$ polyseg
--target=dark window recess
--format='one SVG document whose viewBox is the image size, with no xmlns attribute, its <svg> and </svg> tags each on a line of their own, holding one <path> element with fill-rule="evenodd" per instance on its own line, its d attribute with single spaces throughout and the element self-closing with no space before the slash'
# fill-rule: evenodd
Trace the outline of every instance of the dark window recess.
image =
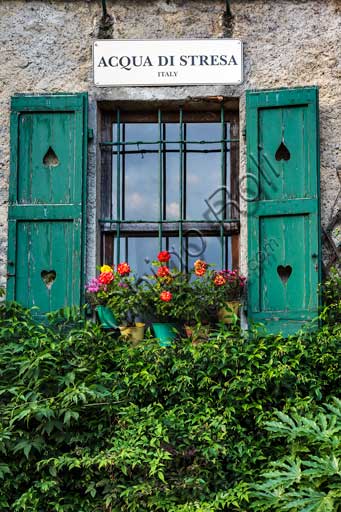
<svg viewBox="0 0 341 512">
<path fill-rule="evenodd" d="M 178 268 L 187 269 L 198 257 L 216 265 L 216 269 L 238 267 L 239 225 L 238 190 L 239 132 L 237 114 L 222 109 L 212 112 L 193 112 L 181 109 L 176 112 L 158 110 L 148 113 L 135 113 L 118 109 L 114 112 L 104 112 L 101 148 L 101 204 L 99 209 L 100 241 L 100 262 L 112 263 L 126 260 L 140 274 L 149 270 L 151 260 L 155 259 L 158 251 L 167 249 L 174 254 L 172 260 Z"/>
</svg>

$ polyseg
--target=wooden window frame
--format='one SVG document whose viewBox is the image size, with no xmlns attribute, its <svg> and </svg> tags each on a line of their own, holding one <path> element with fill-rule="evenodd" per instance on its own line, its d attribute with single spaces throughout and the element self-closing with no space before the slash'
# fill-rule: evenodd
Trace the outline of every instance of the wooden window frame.
<svg viewBox="0 0 341 512">
<path fill-rule="evenodd" d="M 232 267 L 236 269 L 239 265 L 239 122 L 238 104 L 233 102 L 232 107 L 227 103 L 206 101 L 183 104 L 167 103 L 152 104 L 144 102 L 137 104 L 133 102 L 124 102 L 120 104 L 104 103 L 101 107 L 100 126 L 100 165 L 97 215 L 99 220 L 98 258 L 101 263 L 113 261 L 114 251 L 114 236 L 121 238 L 131 235 L 135 237 L 156 236 L 161 240 L 164 237 L 179 237 L 180 223 L 182 232 L 181 243 L 192 232 L 199 231 L 204 236 L 219 236 L 225 239 L 231 236 L 232 260 Z M 130 123 L 179 123 L 180 109 L 182 113 L 182 122 L 184 126 L 189 122 L 217 122 L 230 124 L 230 139 L 237 142 L 230 142 L 230 149 L 226 148 L 225 142 L 224 152 L 230 152 L 231 185 L 230 196 L 236 207 L 231 206 L 230 216 L 234 219 L 204 222 L 195 222 L 190 220 L 162 220 L 161 224 L 144 222 L 145 223 L 115 222 L 116 215 L 112 211 L 112 157 L 113 151 L 105 150 L 105 144 L 112 140 L 112 126 L 117 120 L 119 110 L 119 124 Z M 161 122 L 159 112 L 163 112 Z M 165 218 L 165 211 L 163 211 L 163 219 Z"/>
</svg>

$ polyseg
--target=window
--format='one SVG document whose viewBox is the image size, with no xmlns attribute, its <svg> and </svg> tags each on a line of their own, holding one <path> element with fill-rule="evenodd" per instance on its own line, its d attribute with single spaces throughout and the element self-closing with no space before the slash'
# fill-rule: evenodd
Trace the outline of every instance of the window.
<svg viewBox="0 0 341 512">
<path fill-rule="evenodd" d="M 149 263 L 160 250 L 169 250 L 177 267 L 187 270 L 198 257 L 215 263 L 219 269 L 238 266 L 238 244 L 239 222 L 238 195 L 238 119 L 236 111 L 228 110 L 219 105 L 199 110 L 192 105 L 180 107 L 176 110 L 163 107 L 147 111 L 137 108 L 117 108 L 113 111 L 103 111 L 101 154 L 101 182 L 99 215 L 100 235 L 100 262 L 115 262 L 126 260 L 140 275 L 149 269 Z"/>
</svg>

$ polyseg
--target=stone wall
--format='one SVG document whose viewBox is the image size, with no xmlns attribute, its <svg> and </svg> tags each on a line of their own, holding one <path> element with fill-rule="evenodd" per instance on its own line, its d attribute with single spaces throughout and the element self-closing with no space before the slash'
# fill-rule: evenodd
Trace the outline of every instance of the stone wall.
<svg viewBox="0 0 341 512">
<path fill-rule="evenodd" d="M 89 124 L 96 132 L 97 118 L 97 100 L 167 100 L 219 95 L 240 97 L 240 127 L 244 128 L 244 90 L 251 88 L 271 88 L 316 85 L 320 88 L 321 182 L 323 225 L 327 225 L 335 209 L 335 202 L 340 185 L 336 170 L 341 164 L 341 37 L 341 1 L 335 0 L 231 0 L 232 21 L 225 16 L 226 0 L 108 0 L 107 4 L 112 20 L 106 26 L 101 23 L 101 2 L 88 0 L 57 0 L 43 1 L 3 0 L 0 4 L 0 48 L 1 60 L 0 83 L 0 285 L 4 285 L 6 272 L 8 183 L 9 177 L 9 129 L 10 97 L 16 93 L 90 92 Z M 125 39 L 208 38 L 234 37 L 244 41 L 244 82 L 240 87 L 220 86 L 109 88 L 96 89 L 93 85 L 92 72 L 92 42 L 100 36 Z M 88 276 L 95 271 L 96 135 L 89 148 L 88 199 Z M 246 238 L 245 223 L 242 218 L 241 239 L 241 264 L 245 270 Z M 241 175 L 245 174 L 245 146 L 241 136 L 240 156 L 241 162 Z"/>
</svg>

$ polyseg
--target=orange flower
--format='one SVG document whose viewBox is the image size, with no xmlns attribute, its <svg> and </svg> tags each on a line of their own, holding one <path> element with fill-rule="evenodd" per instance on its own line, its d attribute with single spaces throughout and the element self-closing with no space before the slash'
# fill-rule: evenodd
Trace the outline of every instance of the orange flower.
<svg viewBox="0 0 341 512">
<path fill-rule="evenodd" d="M 108 285 L 109 284 L 114 280 L 114 276 L 112 272 L 103 272 L 99 275 L 98 279 L 99 283 L 104 285 Z"/>
<path fill-rule="evenodd" d="M 208 266 L 206 262 L 202 260 L 197 260 L 194 264 L 194 271 L 197 276 L 204 276 L 207 270 L 207 266 Z"/>
<path fill-rule="evenodd" d="M 170 260 L 171 256 L 169 252 L 167 251 L 160 251 L 158 255 L 158 260 L 161 262 L 168 262 Z"/>
<path fill-rule="evenodd" d="M 157 276 L 162 278 L 165 277 L 169 276 L 170 272 L 169 268 L 165 266 L 162 266 L 158 268 L 157 272 Z"/>
<path fill-rule="evenodd" d="M 226 280 L 222 275 L 218 274 L 217 273 L 213 280 L 214 284 L 217 286 L 221 286 L 225 284 L 226 284 Z"/>
<path fill-rule="evenodd" d="M 167 302 L 171 301 L 172 297 L 172 294 L 168 291 L 163 291 L 162 293 L 161 291 L 160 298 L 161 300 Z"/>
<path fill-rule="evenodd" d="M 117 272 L 122 276 L 129 275 L 131 269 L 128 263 L 125 262 L 123 263 L 118 264 L 117 268 Z"/>
</svg>

